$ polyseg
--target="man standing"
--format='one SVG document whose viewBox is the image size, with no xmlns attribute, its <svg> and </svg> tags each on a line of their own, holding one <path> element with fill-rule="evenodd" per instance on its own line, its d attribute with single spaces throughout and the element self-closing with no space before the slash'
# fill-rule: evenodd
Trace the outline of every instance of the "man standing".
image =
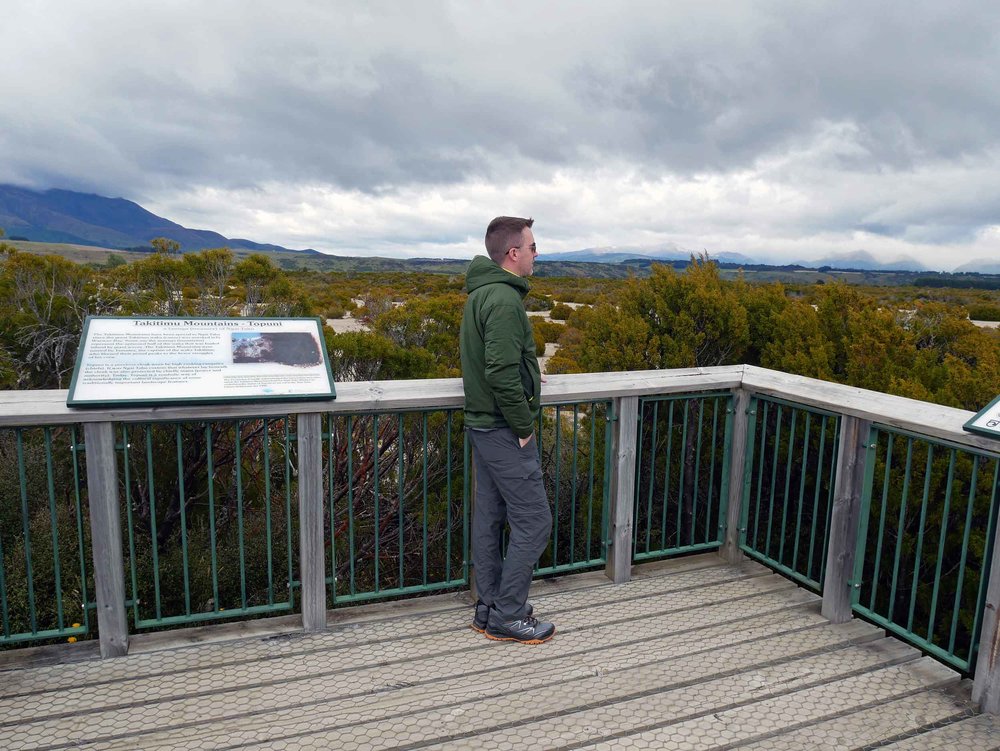
<svg viewBox="0 0 1000 751">
<path fill-rule="evenodd" d="M 472 627 L 492 639 L 537 644 L 548 640 L 555 633 L 555 625 L 535 619 L 527 597 L 534 566 L 548 543 L 552 519 L 544 488 L 534 429 L 539 414 L 541 377 L 531 328 L 522 303 L 530 288 L 525 278 L 531 274 L 537 252 L 532 230 L 533 220 L 514 217 L 497 217 L 488 225 L 485 242 L 489 257 L 477 256 L 467 270 L 466 288 L 469 293 L 461 325 L 460 348 L 465 399 L 465 425 L 472 445 L 477 481 L 472 531 L 473 561 L 479 598 Z M 505 521 L 511 527 L 506 555 L 502 556 L 500 538 Z"/>
</svg>

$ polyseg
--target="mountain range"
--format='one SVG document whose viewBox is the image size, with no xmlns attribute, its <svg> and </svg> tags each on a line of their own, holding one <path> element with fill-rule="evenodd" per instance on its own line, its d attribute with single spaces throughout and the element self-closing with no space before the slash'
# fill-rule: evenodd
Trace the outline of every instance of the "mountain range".
<svg viewBox="0 0 1000 751">
<path fill-rule="evenodd" d="M 313 249 L 294 251 L 275 244 L 261 243 L 241 238 L 228 238 L 214 231 L 188 228 L 152 213 L 133 201 L 61 189 L 38 191 L 11 185 L 0 185 L 0 226 L 9 238 L 54 243 L 66 243 L 116 249 L 148 248 L 153 238 L 165 237 L 179 242 L 184 252 L 226 246 L 235 250 L 291 252 L 325 255 Z M 673 242 L 647 246 L 609 246 L 588 248 L 567 252 L 546 252 L 542 260 L 549 261 L 612 264 L 658 261 L 682 261 L 705 251 L 683 248 Z M 909 256 L 887 262 L 879 261 L 864 249 L 850 253 L 777 265 L 807 268 L 828 268 L 876 271 L 928 271 L 927 267 Z M 733 252 L 709 253 L 710 259 L 723 263 L 745 266 L 776 264 Z M 976 259 L 957 268 L 956 272 L 1000 273 L 1000 259 Z"/>
<path fill-rule="evenodd" d="M 259 251 L 288 251 L 281 246 L 237 238 L 228 238 L 214 231 L 188 228 L 152 213 L 132 201 L 122 198 L 112 198 L 67 190 L 53 189 L 40 192 L 10 185 L 0 185 L 0 224 L 9 238 L 43 242 L 66 243 L 122 249 L 148 247 L 152 238 L 165 237 L 177 241 L 185 251 L 226 246 L 231 248 Z M 319 253 L 311 249 L 304 252 Z"/>
</svg>

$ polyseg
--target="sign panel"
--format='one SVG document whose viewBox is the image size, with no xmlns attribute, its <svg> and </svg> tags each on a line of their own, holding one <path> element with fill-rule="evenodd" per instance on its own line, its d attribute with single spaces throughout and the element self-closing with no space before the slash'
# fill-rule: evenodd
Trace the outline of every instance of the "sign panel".
<svg viewBox="0 0 1000 751">
<path fill-rule="evenodd" d="M 264 399 L 335 399 L 335 390 L 319 318 L 133 318 L 93 316 L 86 319 L 67 401 L 69 407 L 157 404 L 184 402 L 243 402 Z"/>
<path fill-rule="evenodd" d="M 975 432 L 995 438 L 1000 438 L 1000 396 L 998 396 L 988 405 L 965 424 L 964 429 L 971 432 Z"/>
</svg>

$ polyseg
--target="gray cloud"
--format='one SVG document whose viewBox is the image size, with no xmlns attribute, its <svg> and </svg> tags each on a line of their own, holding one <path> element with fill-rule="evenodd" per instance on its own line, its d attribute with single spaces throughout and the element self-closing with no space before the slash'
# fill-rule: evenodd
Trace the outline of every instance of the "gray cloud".
<svg viewBox="0 0 1000 751">
<path fill-rule="evenodd" d="M 752 232 L 863 233 L 918 243 L 967 242 L 999 221 L 1000 180 L 986 172 L 1000 152 L 1000 21 L 993 1 L 872 5 L 864 2 L 635 2 L 616 6 L 600 3 L 346 3 L 180 2 L 140 8 L 133 3 L 100 1 L 88 4 L 16 1 L 5 22 L 5 70 L 0 75 L 0 181 L 81 189 L 181 207 L 201 190 L 250 191 L 309 185 L 396 201 L 410 190 L 427 193 L 465 185 L 555 184 L 564 173 L 578 175 L 592 190 L 609 165 L 640 182 L 674 181 L 701 186 L 710 175 L 739 186 L 741 174 L 754 173 L 787 198 L 757 203 L 758 214 L 741 212 L 732 186 L 704 235 L 722 237 L 737 224 Z M 385 237 L 426 239 L 425 229 L 408 236 L 404 226 L 385 226 Z M 672 227 L 650 222 L 648 230 L 667 235 Z M 547 206 L 545 194 L 517 195 Z M 799 195 L 789 217 L 786 199 Z"/>
</svg>

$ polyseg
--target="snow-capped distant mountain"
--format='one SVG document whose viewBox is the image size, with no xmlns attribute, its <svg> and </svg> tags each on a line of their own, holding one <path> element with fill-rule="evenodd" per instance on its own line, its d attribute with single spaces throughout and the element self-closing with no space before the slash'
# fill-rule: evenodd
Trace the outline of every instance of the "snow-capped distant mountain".
<svg viewBox="0 0 1000 751">
<path fill-rule="evenodd" d="M 544 253 L 539 260 L 614 263 L 636 259 L 646 259 L 670 261 L 687 260 L 692 256 L 704 251 L 688 250 L 672 243 L 656 246 L 604 246 L 566 252 Z M 721 262 L 751 264 L 758 262 L 742 254 L 731 252 L 709 253 L 710 258 Z"/>
<path fill-rule="evenodd" d="M 1000 261 L 993 259 L 980 258 L 961 265 L 954 269 L 954 273 L 971 273 L 994 274 L 1000 274 Z"/>
<path fill-rule="evenodd" d="M 878 261 L 870 252 L 859 250 L 854 252 L 839 254 L 809 261 L 798 261 L 801 265 L 814 268 L 828 266 L 833 268 L 887 271 L 928 271 L 928 267 L 913 258 L 906 256 L 902 256 L 892 261 L 886 262 Z"/>
</svg>

